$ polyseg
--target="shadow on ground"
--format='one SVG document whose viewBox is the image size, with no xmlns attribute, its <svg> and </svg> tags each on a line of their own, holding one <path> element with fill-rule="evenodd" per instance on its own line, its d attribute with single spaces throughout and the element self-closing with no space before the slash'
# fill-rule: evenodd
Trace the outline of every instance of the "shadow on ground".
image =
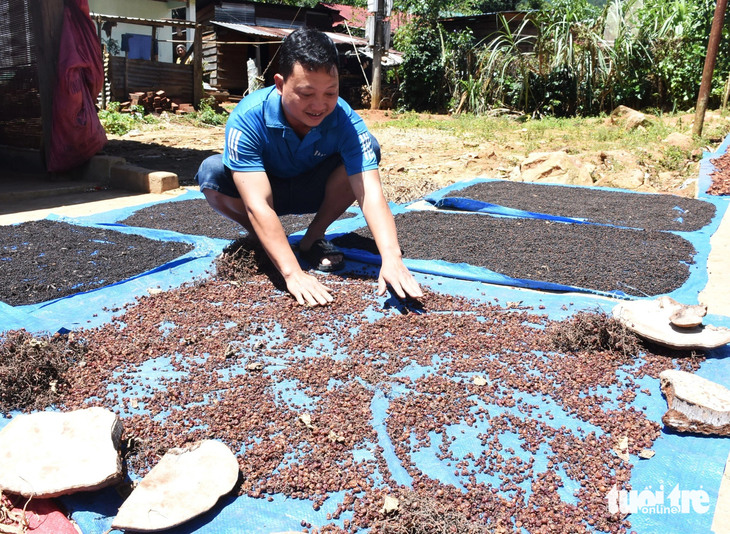
<svg viewBox="0 0 730 534">
<path fill-rule="evenodd" d="M 181 185 L 194 185 L 193 179 L 202 161 L 208 157 L 221 152 L 222 146 L 217 150 L 203 150 L 188 148 L 180 148 L 154 143 L 146 143 L 138 141 L 125 139 L 121 140 L 109 140 L 102 154 L 125 158 L 128 163 L 152 170 L 173 172 L 177 174 Z"/>
</svg>

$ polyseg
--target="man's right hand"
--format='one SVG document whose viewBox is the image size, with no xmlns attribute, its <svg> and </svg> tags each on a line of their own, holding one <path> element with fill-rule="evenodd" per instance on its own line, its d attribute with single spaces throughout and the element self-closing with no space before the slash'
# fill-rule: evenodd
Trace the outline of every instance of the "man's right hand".
<svg viewBox="0 0 730 534">
<path fill-rule="evenodd" d="M 319 282 L 315 277 L 308 274 L 300 270 L 284 277 L 288 291 L 294 296 L 299 304 L 311 306 L 322 305 L 328 304 L 334 300 L 330 289 Z"/>
</svg>

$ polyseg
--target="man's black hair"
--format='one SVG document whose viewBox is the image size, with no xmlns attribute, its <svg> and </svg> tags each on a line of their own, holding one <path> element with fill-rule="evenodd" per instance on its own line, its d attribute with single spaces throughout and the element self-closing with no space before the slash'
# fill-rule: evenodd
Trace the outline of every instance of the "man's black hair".
<svg viewBox="0 0 730 534">
<path fill-rule="evenodd" d="M 317 71 L 324 68 L 329 74 L 336 74 L 338 67 L 338 52 L 332 40 L 325 34 L 319 30 L 312 28 L 299 28 L 284 39 L 279 52 L 279 72 L 285 80 L 292 74 L 295 64 L 299 63 L 304 68 L 311 71 Z"/>
</svg>

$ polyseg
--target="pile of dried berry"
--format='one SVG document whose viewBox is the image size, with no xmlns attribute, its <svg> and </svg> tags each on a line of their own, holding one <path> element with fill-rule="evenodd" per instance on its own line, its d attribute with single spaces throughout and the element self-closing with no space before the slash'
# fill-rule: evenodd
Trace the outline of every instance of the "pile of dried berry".
<svg viewBox="0 0 730 534">
<path fill-rule="evenodd" d="M 66 410 L 98 404 L 122 414 L 127 442 L 133 444 L 126 461 L 131 471 L 146 473 L 166 450 L 204 437 L 222 440 L 236 452 L 243 475 L 239 493 L 272 501 L 275 494 L 309 500 L 318 511 L 335 491 L 345 496 L 318 526 L 301 521 L 308 532 L 354 532 L 363 528 L 382 533 L 431 532 L 412 526 L 424 520 L 445 532 L 581 532 L 585 531 L 624 532 L 631 527 L 625 517 L 609 514 L 604 496 L 614 484 L 620 489 L 629 489 L 632 465 L 612 450 L 625 438 L 632 456 L 652 446 L 660 431 L 660 423 L 648 419 L 634 400 L 641 394 L 636 380 L 669 368 L 697 368 L 701 359 L 675 360 L 646 351 L 640 355 L 607 348 L 554 351 L 553 322 L 526 309 L 513 310 L 429 291 L 420 306 L 384 309 L 371 280 L 327 277 L 326 282 L 336 290 L 336 301 L 327 307 L 301 308 L 285 293 L 275 290 L 265 275 L 253 274 L 243 281 L 208 280 L 138 300 L 107 325 L 73 333 L 85 351 L 83 362 L 64 374 L 71 387 L 64 397 Z M 437 473 L 424 467 L 423 458 L 441 465 Z M 385 510 L 385 496 L 397 499 L 396 509 Z M 463 447 L 462 439 L 475 441 L 477 446 Z"/>
</svg>

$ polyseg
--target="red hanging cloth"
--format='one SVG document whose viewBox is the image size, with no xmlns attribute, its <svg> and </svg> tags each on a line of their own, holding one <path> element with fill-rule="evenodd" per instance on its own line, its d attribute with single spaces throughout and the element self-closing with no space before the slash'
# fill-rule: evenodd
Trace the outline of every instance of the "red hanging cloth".
<svg viewBox="0 0 730 534">
<path fill-rule="evenodd" d="M 47 167 L 50 172 L 62 172 L 70 170 L 86 162 L 106 145 L 107 137 L 98 117 L 95 101 L 101 90 L 104 82 L 103 63 L 101 57 L 101 44 L 96 33 L 94 24 L 90 17 L 88 0 L 67 0 L 64 12 L 64 21 L 59 51 L 58 72 L 58 79 L 53 101 L 52 140 L 47 160 Z"/>
</svg>

